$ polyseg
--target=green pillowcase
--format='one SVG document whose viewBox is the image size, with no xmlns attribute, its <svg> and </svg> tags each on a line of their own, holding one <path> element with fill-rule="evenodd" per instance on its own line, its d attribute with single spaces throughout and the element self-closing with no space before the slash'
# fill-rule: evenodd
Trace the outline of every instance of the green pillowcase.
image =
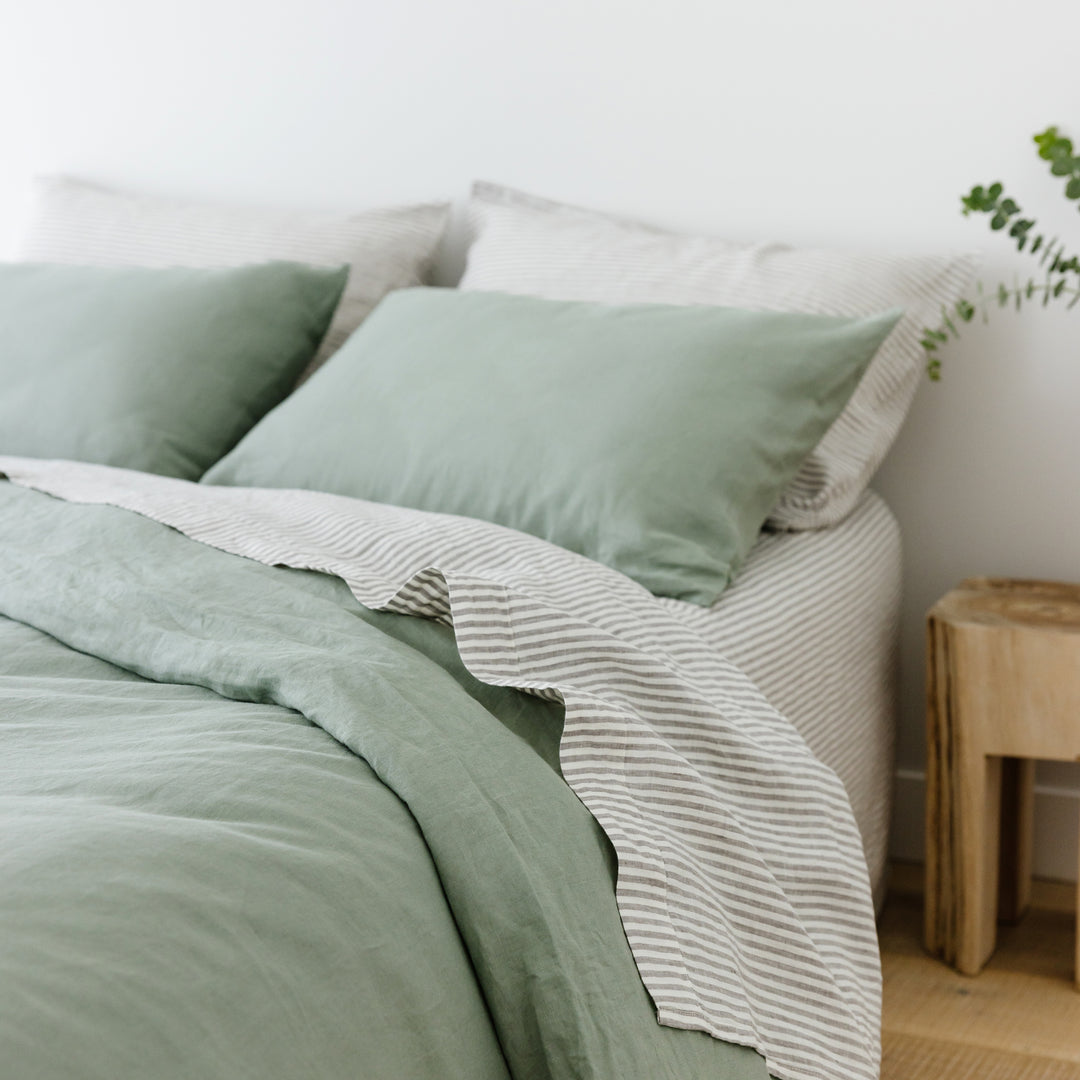
<svg viewBox="0 0 1080 1080">
<path fill-rule="evenodd" d="M 287 394 L 321 342 L 345 283 L 348 268 L 327 269 L 282 262 L 228 269 L 105 268 L 24 263 L 0 264 L 0 454 L 82 460 L 195 479 L 230 449 L 271 408 Z"/>
<path fill-rule="evenodd" d="M 871 358 L 900 316 L 898 311 L 863 319 L 652 305 L 613 306 L 441 289 L 409 289 L 390 295 L 322 371 L 261 423 L 204 478 L 207 483 L 314 489 L 496 522 L 539 536 L 614 567 L 657 594 L 709 605 L 719 596 L 746 554 L 776 499 L 846 402 Z"/>
</svg>

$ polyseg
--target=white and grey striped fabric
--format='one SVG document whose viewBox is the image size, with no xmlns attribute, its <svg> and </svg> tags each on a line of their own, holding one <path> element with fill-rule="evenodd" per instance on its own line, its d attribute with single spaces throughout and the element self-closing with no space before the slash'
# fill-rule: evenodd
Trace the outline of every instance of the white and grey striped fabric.
<svg viewBox="0 0 1080 1080">
<path fill-rule="evenodd" d="M 942 305 L 951 306 L 969 283 L 975 264 L 970 256 L 902 256 L 818 248 L 796 248 L 774 243 L 743 245 L 708 237 L 683 235 L 541 199 L 495 184 L 475 183 L 469 207 L 472 242 L 460 288 L 528 294 L 554 299 L 618 303 L 700 304 L 845 316 L 865 316 L 898 306 L 906 312 L 868 368 L 848 404 L 809 456 L 773 511 L 769 523 L 780 529 L 811 529 L 835 524 L 850 512 L 898 434 L 924 369 L 925 355 L 919 343 L 924 327 L 938 325 Z"/>
<path fill-rule="evenodd" d="M 39 178 L 36 212 L 20 250 L 20 257 L 31 261 L 111 265 L 214 267 L 282 260 L 329 266 L 350 265 L 349 278 L 336 314 L 305 377 L 341 346 L 383 296 L 394 289 L 423 284 L 449 215 L 449 204 L 426 204 L 375 209 L 349 215 L 235 207 L 131 194 L 65 177 Z"/>
<path fill-rule="evenodd" d="M 666 598 L 658 601 L 752 679 L 778 711 L 792 722 L 816 756 L 836 772 L 846 788 L 862 838 L 877 910 L 884 901 L 893 786 L 897 688 L 897 663 L 902 571 L 900 529 L 883 499 L 868 489 L 843 523 L 825 530 L 762 533 L 732 586 L 710 609 Z"/>
<path fill-rule="evenodd" d="M 599 564 L 523 534 L 479 521 L 409 510 L 311 492 L 212 487 L 93 465 L 0 458 L 0 469 L 14 481 L 70 500 L 120 506 L 165 523 L 204 543 L 261 561 L 340 575 L 366 606 L 441 619 L 453 626 L 464 664 L 481 680 L 562 698 L 567 712 L 560 757 L 566 780 L 603 827 L 619 856 L 617 899 L 626 935 L 661 1022 L 757 1048 L 780 1080 L 872 1080 L 879 1074 L 880 968 L 870 892 L 860 839 L 843 786 L 744 674 L 636 583 Z"/>
</svg>

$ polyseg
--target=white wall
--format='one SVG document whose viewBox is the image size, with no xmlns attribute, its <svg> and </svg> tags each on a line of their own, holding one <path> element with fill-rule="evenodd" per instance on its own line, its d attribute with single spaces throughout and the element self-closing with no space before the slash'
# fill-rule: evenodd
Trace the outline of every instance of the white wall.
<svg viewBox="0 0 1080 1080">
<path fill-rule="evenodd" d="M 1022 205 L 1056 206 L 1058 185 L 1033 155 L 1028 136 L 1053 121 L 1080 136 L 1075 54 L 1080 8 L 1042 0 L 1014 6 L 946 0 L 869 3 L 864 0 L 789 0 L 737 5 L 708 0 L 397 0 L 378 4 L 325 0 L 192 0 L 150 3 L 139 0 L 5 0 L 0 29 L 0 255 L 13 248 L 33 173 L 62 171 L 162 192 L 343 208 L 393 201 L 461 197 L 476 175 L 664 224 L 731 235 L 912 250 L 987 248 L 989 277 L 1016 265 L 1005 242 L 957 213 L 959 194 L 975 182 L 1004 178 Z M 944 384 L 923 387 L 906 431 L 877 481 L 906 529 L 908 590 L 905 617 L 901 814 L 894 848 L 917 853 L 922 747 L 922 614 L 937 595 L 966 574 L 991 573 L 1080 579 L 1079 310 L 1072 317 L 1000 315 L 949 353 Z M 1039 865 L 1058 875 L 1076 866 L 1076 768 L 1043 771 L 1045 822 Z M 1080 245 L 1080 216 L 1062 209 L 1056 215 Z M 458 258 L 451 249 L 442 275 L 451 280 Z"/>
</svg>

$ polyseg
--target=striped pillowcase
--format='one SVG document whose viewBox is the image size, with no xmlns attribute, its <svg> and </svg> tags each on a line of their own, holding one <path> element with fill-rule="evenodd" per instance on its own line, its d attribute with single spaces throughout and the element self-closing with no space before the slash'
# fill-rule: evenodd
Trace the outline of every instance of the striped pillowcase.
<svg viewBox="0 0 1080 1080">
<path fill-rule="evenodd" d="M 878 352 L 844 410 L 806 460 L 768 518 L 774 528 L 798 530 L 831 526 L 849 514 L 893 443 L 909 409 L 923 369 L 922 329 L 938 322 L 942 305 L 949 306 L 961 296 L 976 267 L 972 256 L 904 256 L 785 246 L 772 243 L 744 245 L 707 237 L 683 235 L 535 197 L 482 181 L 473 187 L 468 216 L 472 240 L 461 288 L 527 294 L 553 299 L 621 303 L 699 304 L 841 316 L 867 316 L 898 305 L 906 313 Z"/>
<path fill-rule="evenodd" d="M 66 177 L 39 178 L 36 214 L 21 247 L 20 257 L 31 261 L 109 266 L 188 267 L 222 267 L 281 260 L 324 266 L 350 265 L 349 279 L 338 308 L 320 349 L 303 377 L 323 363 L 357 328 L 384 295 L 393 290 L 423 284 L 449 215 L 449 204 L 424 204 L 371 210 L 350 215 L 236 207 L 132 194 Z"/>
</svg>

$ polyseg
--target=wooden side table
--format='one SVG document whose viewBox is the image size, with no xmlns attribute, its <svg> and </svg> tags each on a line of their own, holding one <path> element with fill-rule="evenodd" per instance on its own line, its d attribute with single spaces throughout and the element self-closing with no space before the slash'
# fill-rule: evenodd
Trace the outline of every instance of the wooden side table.
<svg viewBox="0 0 1080 1080">
<path fill-rule="evenodd" d="M 1020 918 L 1030 898 L 1035 759 L 1080 760 L 1080 586 L 1033 581 L 974 578 L 961 583 L 934 606 L 928 614 L 928 731 L 925 945 L 964 974 L 977 974 L 995 949 L 998 916 L 1009 922 Z M 1080 988 L 1080 935 L 1078 931 L 1077 984 Z"/>
</svg>

